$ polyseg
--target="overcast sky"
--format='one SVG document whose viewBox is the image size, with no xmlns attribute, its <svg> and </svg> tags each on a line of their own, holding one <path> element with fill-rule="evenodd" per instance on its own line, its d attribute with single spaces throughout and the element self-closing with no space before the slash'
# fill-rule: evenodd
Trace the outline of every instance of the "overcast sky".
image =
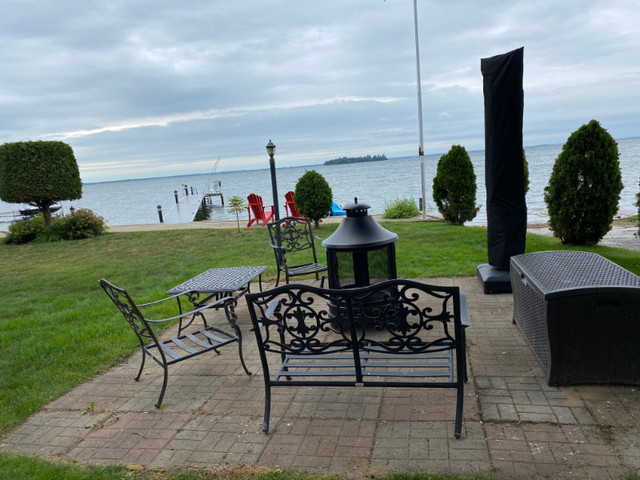
<svg viewBox="0 0 640 480">
<path fill-rule="evenodd" d="M 219 171 L 269 167 L 265 147 L 270 138 L 277 145 L 276 162 L 279 167 L 318 163 L 337 157 L 384 154 L 390 157 L 416 155 L 419 142 L 413 0 L 181 0 L 0 0 L 0 143 L 27 140 L 63 140 L 73 147 L 84 182 L 210 172 L 220 155 Z M 510 0 L 418 0 L 425 153 L 440 153 L 459 143 L 469 150 L 484 149 L 484 118 L 480 59 L 524 47 L 524 146 L 564 142 L 570 133 L 595 118 L 616 138 L 640 136 L 640 10 L 637 0 Z"/>
</svg>

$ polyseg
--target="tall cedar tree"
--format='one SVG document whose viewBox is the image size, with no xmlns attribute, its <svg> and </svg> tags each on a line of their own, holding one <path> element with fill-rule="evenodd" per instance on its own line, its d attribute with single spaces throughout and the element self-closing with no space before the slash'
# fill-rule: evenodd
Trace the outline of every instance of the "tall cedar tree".
<svg viewBox="0 0 640 480">
<path fill-rule="evenodd" d="M 459 145 L 453 145 L 449 152 L 441 157 L 438 163 L 436 175 L 433 181 L 433 198 L 440 212 L 446 221 L 460 225 L 475 218 L 477 211 L 475 204 L 477 187 L 476 178 L 470 158 L 464 147 Z"/>
<path fill-rule="evenodd" d="M 318 228 L 320 219 L 328 216 L 332 206 L 332 190 L 327 182 L 322 175 L 314 170 L 310 170 L 300 177 L 296 184 L 294 195 L 296 205 L 300 213 L 306 217 L 314 221 L 315 227 Z"/>
<path fill-rule="evenodd" d="M 550 230 L 564 243 L 590 245 L 596 244 L 611 228 L 613 218 L 618 209 L 618 204 L 623 186 L 621 176 L 617 143 L 607 131 L 596 120 L 592 120 L 570 135 L 555 163 L 544 196 L 548 209 Z"/>
</svg>

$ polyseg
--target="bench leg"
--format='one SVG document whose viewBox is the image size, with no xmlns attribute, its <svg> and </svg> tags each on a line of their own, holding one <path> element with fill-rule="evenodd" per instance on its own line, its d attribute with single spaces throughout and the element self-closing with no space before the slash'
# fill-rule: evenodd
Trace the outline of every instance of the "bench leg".
<svg viewBox="0 0 640 480">
<path fill-rule="evenodd" d="M 454 430 L 454 436 L 457 440 L 461 437 L 462 423 L 463 412 L 463 408 L 464 392 L 462 384 L 457 390 L 457 400 L 455 421 Z"/>
<path fill-rule="evenodd" d="M 263 425 L 263 432 L 268 434 L 269 427 L 270 413 L 271 391 L 270 386 L 265 381 L 265 407 Z"/>
</svg>

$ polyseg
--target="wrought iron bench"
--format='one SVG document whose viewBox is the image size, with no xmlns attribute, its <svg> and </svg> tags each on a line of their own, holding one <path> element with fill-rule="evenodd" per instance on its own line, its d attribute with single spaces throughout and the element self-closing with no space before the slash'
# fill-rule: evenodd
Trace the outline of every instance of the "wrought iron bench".
<svg viewBox="0 0 640 480">
<path fill-rule="evenodd" d="M 271 388 L 278 386 L 328 386 L 448 388 L 457 390 L 454 434 L 457 439 L 461 436 L 464 383 L 467 379 L 466 368 L 465 328 L 468 324 L 465 300 L 456 286 L 433 286 L 409 280 L 396 279 L 361 288 L 337 290 L 294 284 L 282 286 L 264 292 L 247 294 L 246 298 L 261 358 L 265 387 L 264 433 L 269 431 Z"/>
<path fill-rule="evenodd" d="M 141 312 L 149 307 L 173 300 L 183 295 L 189 297 L 193 292 L 189 291 L 144 304 L 136 304 L 127 291 L 100 278 L 99 283 L 130 325 L 138 338 L 142 351 L 141 366 L 134 381 L 138 381 L 144 368 L 146 356 L 149 356 L 163 368 L 164 374 L 163 383 L 156 407 L 160 409 L 168 381 L 168 366 L 211 351 L 218 353 L 220 348 L 233 343 L 237 343 L 240 362 L 247 375 L 251 375 L 245 364 L 242 353 L 242 339 L 240 330 L 236 323 L 236 317 L 234 309 L 238 301 L 232 297 L 224 297 L 188 312 L 181 312 L 177 316 L 161 319 L 149 319 Z M 207 324 L 204 311 L 213 308 L 224 308 L 225 315 L 234 333 Z M 174 321 L 179 321 L 177 337 L 161 340 L 153 330 L 152 325 Z M 195 318 L 200 318 L 203 326 L 198 322 L 194 323 Z"/>
</svg>

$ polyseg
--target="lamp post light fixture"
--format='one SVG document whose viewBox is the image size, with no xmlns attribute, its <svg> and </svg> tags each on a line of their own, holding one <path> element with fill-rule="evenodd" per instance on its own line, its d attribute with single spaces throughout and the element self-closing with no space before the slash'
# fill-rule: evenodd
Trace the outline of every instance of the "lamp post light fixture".
<svg viewBox="0 0 640 480">
<path fill-rule="evenodd" d="M 271 175 L 272 191 L 275 219 L 276 222 L 280 220 L 279 212 L 278 195 L 276 176 L 275 167 L 275 158 L 274 160 L 275 150 L 276 146 L 275 146 L 270 139 L 269 142 L 266 146 L 266 149 L 269 156 L 270 171 Z"/>
</svg>

